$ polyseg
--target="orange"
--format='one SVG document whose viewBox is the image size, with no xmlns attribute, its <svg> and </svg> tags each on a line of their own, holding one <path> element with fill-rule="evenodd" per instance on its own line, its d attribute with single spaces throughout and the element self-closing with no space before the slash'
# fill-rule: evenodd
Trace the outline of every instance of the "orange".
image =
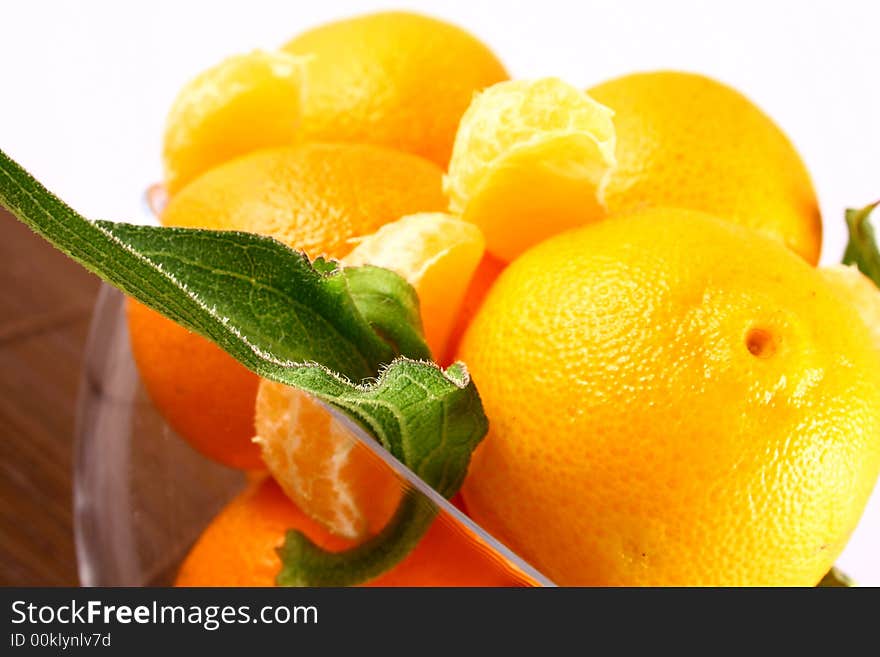
<svg viewBox="0 0 880 657">
<path fill-rule="evenodd" d="M 251 486 L 231 501 L 204 531 L 180 567 L 176 582 L 176 586 L 273 586 L 281 564 L 276 549 L 282 545 L 287 529 L 301 530 L 320 546 L 329 550 L 343 550 L 352 544 L 327 533 L 297 509 L 272 480 L 268 479 Z M 394 569 L 367 584 L 371 586 L 523 586 L 525 582 L 493 561 L 469 543 L 465 535 L 449 524 L 436 520 L 413 552 Z"/>
<path fill-rule="evenodd" d="M 333 419 L 325 409 L 299 390 L 269 381 L 261 381 L 255 412 L 255 426 L 264 461 L 287 495 L 307 514 L 334 534 L 354 539 L 373 533 L 383 526 L 400 499 L 400 483 L 384 468 L 379 468 L 367 450 L 360 449 L 345 424 Z M 483 253 L 483 238 L 476 226 L 440 213 L 422 213 L 407 216 L 388 224 L 364 239 L 343 261 L 346 265 L 355 266 L 370 264 L 395 270 L 410 283 L 418 294 L 427 340 L 435 354 L 445 353 L 449 334 L 459 305 Z"/>
<path fill-rule="evenodd" d="M 346 144 L 311 144 L 258 151 L 208 171 L 173 197 L 160 217 L 164 225 L 247 231 L 272 236 L 313 256 L 343 257 L 358 240 L 388 222 L 416 212 L 442 210 L 446 203 L 441 190 L 442 172 L 436 165 L 416 156 L 375 146 Z M 153 312 L 130 305 L 129 326 L 134 353 L 143 382 L 152 400 L 173 428 L 202 453 L 233 467 L 260 467 L 257 446 L 251 445 L 253 412 L 258 378 L 213 344 Z"/>
<path fill-rule="evenodd" d="M 749 229 L 694 211 L 656 208 L 604 221 L 554 237 L 522 255 L 501 274 L 468 329 L 459 351 L 479 389 L 490 423 L 489 434 L 475 452 L 462 492 L 471 516 L 557 583 L 573 585 L 815 585 L 838 557 L 859 519 L 880 470 L 880 370 L 868 331 L 851 304 L 842 301 L 817 271 L 780 244 Z"/>
<path fill-rule="evenodd" d="M 258 51 L 231 57 L 196 77 L 181 89 L 168 114 L 163 143 L 163 157 L 165 185 L 170 194 L 174 194 L 203 172 L 233 158 L 261 148 L 294 143 L 300 125 L 304 66 L 303 59 L 284 52 Z"/>
<path fill-rule="evenodd" d="M 820 275 L 835 289 L 839 296 L 853 305 L 869 329 L 876 347 L 880 350 L 880 291 L 871 279 L 866 276 L 855 266 L 838 264 L 818 268 Z"/>
<path fill-rule="evenodd" d="M 561 231 L 596 219 L 604 214 L 601 190 L 614 164 L 615 135 L 611 112 L 582 91 L 554 77 L 533 81 L 518 80 L 498 83 L 476 96 L 461 121 L 444 185 L 450 199 L 450 211 L 479 226 L 485 235 L 488 250 L 499 259 L 509 261 L 531 245 Z"/>
<path fill-rule="evenodd" d="M 213 460 L 235 468 L 250 470 L 264 468 L 258 446 L 250 442 L 253 435 L 253 410 L 259 379 L 216 345 L 130 298 L 125 305 L 132 351 L 141 379 L 151 400 L 171 428 L 202 454 Z"/>
<path fill-rule="evenodd" d="M 392 11 L 365 15 L 326 24 L 300 34 L 284 46 L 285 51 L 307 58 L 307 82 L 300 136 L 302 140 L 363 142 L 384 145 L 423 156 L 445 168 L 448 162 L 457 125 L 475 92 L 508 77 L 503 65 L 483 43 L 462 29 L 443 21 L 409 12 Z"/>
<path fill-rule="evenodd" d="M 245 231 L 271 236 L 314 257 L 321 255 L 338 258 L 347 254 L 363 236 L 370 234 L 386 223 L 415 212 L 444 210 L 445 203 L 442 188 L 442 171 L 434 164 L 417 156 L 372 145 L 311 143 L 298 146 L 265 149 L 216 167 L 193 182 L 169 201 L 161 216 L 163 225 Z"/>
<path fill-rule="evenodd" d="M 626 75 L 591 88 L 588 94 L 614 111 L 617 165 L 603 191 L 605 205 L 611 215 L 648 206 L 668 206 L 700 210 L 757 230 L 781 242 L 812 264 L 819 262 L 822 234 L 820 211 L 808 172 L 790 140 L 766 114 L 736 90 L 702 75 L 667 71 Z"/>
</svg>

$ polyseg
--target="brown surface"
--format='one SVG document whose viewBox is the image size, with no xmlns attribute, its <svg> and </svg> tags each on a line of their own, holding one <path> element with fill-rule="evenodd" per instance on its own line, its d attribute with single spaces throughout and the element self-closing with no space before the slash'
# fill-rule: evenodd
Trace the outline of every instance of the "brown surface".
<svg viewBox="0 0 880 657">
<path fill-rule="evenodd" d="M 77 389 L 89 319 L 99 280 L 43 241 L 0 208 L 0 403 L 0 585 L 76 585 L 77 579 L 73 541 L 71 493 L 73 438 Z"/>
</svg>

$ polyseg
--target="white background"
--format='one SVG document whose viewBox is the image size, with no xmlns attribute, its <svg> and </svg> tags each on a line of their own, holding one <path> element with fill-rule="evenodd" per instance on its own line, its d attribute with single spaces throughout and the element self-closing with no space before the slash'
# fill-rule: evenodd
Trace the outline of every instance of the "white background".
<svg viewBox="0 0 880 657">
<path fill-rule="evenodd" d="M 165 113 L 180 86 L 201 70 L 234 53 L 279 46 L 301 30 L 324 21 L 374 9 L 412 8 L 457 22 L 491 45 L 515 77 L 559 76 L 584 88 L 610 77 L 637 70 L 672 68 L 703 72 L 727 82 L 751 97 L 781 125 L 800 151 L 814 179 L 826 223 L 822 262 L 837 262 L 846 243 L 841 218 L 845 206 L 861 206 L 880 198 L 880 1 L 738 1 L 724 3 L 671 0 L 564 2 L 537 0 L 526 2 L 434 1 L 358 2 L 338 0 L 253 0 L 194 2 L 153 0 L 142 2 L 96 1 L 67 2 L 4 0 L 0 17 L 0 146 L 79 210 L 94 218 L 145 221 L 141 197 L 147 183 L 160 179 L 160 143 Z M 880 584 L 880 499 L 875 499 L 841 561 L 862 583 Z"/>
</svg>

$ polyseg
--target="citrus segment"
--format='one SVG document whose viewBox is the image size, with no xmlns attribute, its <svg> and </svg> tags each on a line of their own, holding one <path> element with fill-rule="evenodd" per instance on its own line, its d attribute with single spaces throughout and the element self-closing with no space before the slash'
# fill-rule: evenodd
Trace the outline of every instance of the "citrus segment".
<svg viewBox="0 0 880 657">
<path fill-rule="evenodd" d="M 593 100 L 584 92 L 555 78 L 533 81 L 510 81 L 497 84 L 476 96 L 461 121 L 444 185 L 450 199 L 450 210 L 479 226 L 485 234 L 488 251 L 507 262 L 530 246 L 556 233 L 602 215 L 601 186 L 614 163 L 615 134 L 611 111 Z"/>
<path fill-rule="evenodd" d="M 374 533 L 384 525 L 400 498 L 400 485 L 388 470 L 378 469 L 369 453 L 356 449 L 351 433 L 322 407 L 301 391 L 269 381 L 261 381 L 257 398 L 255 424 L 264 462 L 283 489 L 303 511 L 334 534 L 354 539 Z M 482 255 L 483 241 L 479 230 L 473 225 L 440 213 L 419 213 L 389 223 L 365 238 L 342 260 L 346 266 L 375 265 L 395 270 L 414 287 L 419 297 L 425 332 L 433 353 L 444 353 L 448 336 L 458 307 Z"/>
<path fill-rule="evenodd" d="M 355 539 L 379 532 L 392 515 L 401 497 L 401 486 L 394 475 L 361 449 L 357 449 L 356 439 L 344 423 L 332 416 L 322 405 L 300 390 L 263 379 L 260 384 L 255 407 L 256 442 L 260 447 L 265 464 L 283 490 L 297 506 L 335 535 Z"/>
</svg>

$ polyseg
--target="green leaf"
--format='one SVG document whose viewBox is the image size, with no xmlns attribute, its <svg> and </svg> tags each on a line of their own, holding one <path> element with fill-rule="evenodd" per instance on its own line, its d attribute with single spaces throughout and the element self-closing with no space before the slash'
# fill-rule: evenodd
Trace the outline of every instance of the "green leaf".
<svg viewBox="0 0 880 657">
<path fill-rule="evenodd" d="M 359 387 L 340 380 L 321 368 L 299 368 L 283 382 L 299 387 L 342 410 L 364 427 L 393 455 L 444 497 L 452 497 L 460 487 L 467 469 L 471 453 L 488 430 L 488 423 L 477 392 L 463 364 L 457 363 L 444 371 L 432 364 L 399 358 L 382 372 L 374 384 Z"/>
<path fill-rule="evenodd" d="M 339 264 L 318 259 L 313 267 L 307 257 L 272 239 L 248 233 L 140 226 L 113 222 L 95 222 L 95 226 L 118 244 L 140 255 L 154 268 L 149 279 L 124 291 L 213 340 L 260 375 L 271 378 L 270 372 L 289 363 L 316 362 L 356 382 L 374 376 L 380 367 L 393 359 L 396 351 L 378 335 L 364 319 L 348 289 L 348 276 Z M 170 292 L 143 294 L 145 286 L 154 282 L 158 271 L 173 281 L 174 286 Z M 104 262 L 112 262 L 112 254 L 107 254 Z"/>
<path fill-rule="evenodd" d="M 429 353 L 421 333 L 417 298 L 411 286 L 393 272 L 373 267 L 344 269 L 337 263 L 320 260 L 310 263 L 307 257 L 272 239 L 247 233 L 157 227 L 89 221 L 54 196 L 0 150 L 0 203 L 53 245 L 129 295 L 214 342 L 261 377 L 300 388 L 344 412 L 375 436 L 382 446 L 442 494 L 451 498 L 462 482 L 472 452 L 488 429 L 477 391 L 461 363 L 444 371 L 425 360 Z M 376 538 L 339 555 L 323 551 L 297 532 L 289 532 L 281 552 L 284 561 L 279 583 L 328 582 L 340 585 L 357 584 L 392 567 L 415 546 L 437 512 L 425 500 L 415 504 L 408 495 L 392 521 Z"/>
<path fill-rule="evenodd" d="M 874 230 L 869 221 L 870 216 L 875 208 L 880 204 L 880 200 L 859 210 L 851 209 L 846 210 L 846 221 L 849 233 L 849 239 L 843 259 L 843 264 L 855 264 L 861 272 L 871 279 L 880 288 L 880 254 Z"/>
<path fill-rule="evenodd" d="M 856 583 L 848 576 L 841 571 L 836 566 L 831 568 L 817 585 L 819 587 L 855 587 Z"/>
<path fill-rule="evenodd" d="M 397 274 L 387 269 L 369 266 L 345 269 L 351 295 L 364 318 L 368 321 L 372 328 L 399 352 L 415 359 L 431 360 L 431 355 L 424 338 L 419 308 L 418 298 L 411 286 Z"/>
</svg>

